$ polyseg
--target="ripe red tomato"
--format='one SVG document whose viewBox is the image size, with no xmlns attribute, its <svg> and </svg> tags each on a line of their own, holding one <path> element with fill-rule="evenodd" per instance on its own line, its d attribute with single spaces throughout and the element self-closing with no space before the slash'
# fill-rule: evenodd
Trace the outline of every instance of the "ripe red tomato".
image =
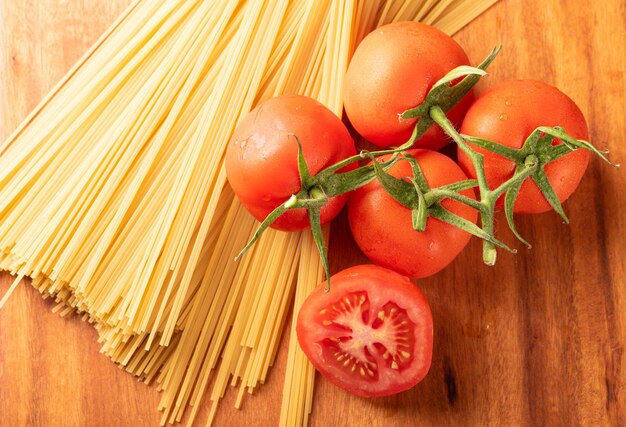
<svg viewBox="0 0 626 427">
<path fill-rule="evenodd" d="M 399 203 L 386 192 L 377 180 L 354 192 L 348 204 L 349 222 L 356 243 L 367 257 L 377 264 L 386 267 L 413 278 L 422 278 L 435 274 L 452 262 L 466 245 L 471 237 L 469 233 L 432 217 L 428 217 L 425 231 L 420 232 L 413 230 L 411 210 Z M 466 179 L 465 175 L 457 164 L 448 157 L 440 153 L 428 150 L 419 149 L 409 151 L 416 159 L 430 187 L 434 188 Z M 473 222 L 477 220 L 477 213 L 473 208 L 456 201 L 448 199 L 442 201 L 442 206 L 455 214 Z M 413 176 L 409 162 L 400 160 L 387 173 L 398 178 Z M 469 197 L 474 197 L 471 189 L 461 193 Z"/>
<path fill-rule="evenodd" d="M 390 395 L 411 388 L 425 376 L 430 368 L 432 356 L 433 326 L 430 308 L 419 288 L 407 278 L 387 269 L 372 265 L 358 265 L 331 276 L 331 291 L 325 292 L 326 283 L 321 284 L 305 301 L 299 312 L 297 323 L 297 335 L 301 348 L 318 371 L 334 384 L 354 394 L 365 397 L 377 397 Z"/>
<path fill-rule="evenodd" d="M 461 129 L 462 133 L 488 140 L 515 148 L 520 148 L 531 133 L 539 126 L 560 126 L 570 135 L 578 139 L 588 140 L 588 128 L 582 112 L 570 98 L 556 88 L 540 81 L 519 80 L 502 82 L 490 88 L 478 97 L 467 113 Z M 586 169 L 589 158 L 589 150 L 578 149 L 546 165 L 544 169 L 552 186 L 561 202 L 567 199 L 577 187 Z M 527 213 L 538 213 L 547 211 L 552 209 L 539 188 L 531 179 L 527 179 L 522 185 L 514 207 L 514 212 Z M 512 176 L 516 166 L 513 162 L 505 158 L 477 147 L 471 146 L 477 151 L 484 154 L 485 173 L 489 186 L 495 188 Z M 470 159 L 463 153 L 459 151 L 459 162 L 468 175 L 475 177 L 475 169 Z M 560 144 L 561 140 L 555 139 L 553 145 Z M 497 202 L 502 205 L 503 197 Z"/>
<path fill-rule="evenodd" d="M 344 97 L 344 107 L 350 121 L 354 127 L 364 138 L 380 147 L 398 146 L 407 141 L 411 135 L 417 119 L 399 120 L 398 115 L 422 103 L 433 84 L 455 67 L 469 64 L 469 60 L 463 49 L 451 38 L 435 28 L 416 22 L 399 22 L 383 26 L 366 36 L 358 46 L 349 65 L 345 80 Z M 450 141 L 437 125 L 433 125 L 414 146 L 436 150 L 442 147 Z M 474 99 L 471 92 L 447 114 L 454 125 L 460 125 L 466 110 Z"/>
<path fill-rule="evenodd" d="M 235 193 L 254 217 L 261 221 L 273 210 L 302 188 L 297 165 L 298 148 L 294 135 L 300 140 L 306 162 L 312 175 L 339 161 L 356 154 L 354 143 L 346 127 L 338 117 L 316 100 L 304 96 L 286 95 L 267 100 L 256 107 L 241 120 L 227 147 L 225 162 L 227 177 Z M 305 209 L 294 209 L 283 214 L 272 224 L 273 228 L 289 231 L 300 230 L 309 226 L 308 214 Z M 347 195 L 331 198 L 321 210 L 321 222 L 325 223 L 334 218 L 345 204 Z"/>
</svg>

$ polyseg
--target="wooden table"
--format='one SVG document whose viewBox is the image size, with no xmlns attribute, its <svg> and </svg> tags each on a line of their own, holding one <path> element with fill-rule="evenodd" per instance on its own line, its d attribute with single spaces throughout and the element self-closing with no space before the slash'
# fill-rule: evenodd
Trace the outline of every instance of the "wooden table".
<svg viewBox="0 0 626 427">
<path fill-rule="evenodd" d="M 431 304 L 436 325 L 433 367 L 426 379 L 411 391 L 382 400 L 363 400 L 347 394 L 318 378 L 311 424 L 319 426 L 496 425 L 626 425 L 625 357 L 626 329 L 626 275 L 623 242 L 626 237 L 626 174 L 593 158 L 581 186 L 565 206 L 572 223 L 567 227 L 555 213 L 519 217 L 519 229 L 535 246 L 516 255 L 502 253 L 495 268 L 480 263 L 480 242 L 476 241 L 445 271 L 419 283 Z M 483 86 L 506 79 L 534 78 L 556 85 L 577 102 L 590 122 L 592 141 L 600 147 L 610 148 L 614 161 L 626 163 L 626 5 L 623 0 L 588 1 L 580 0 L 503 0 L 455 36 L 475 62 L 484 56 L 491 47 L 501 42 L 504 48 Z M 75 319 L 63 319 L 50 312 L 51 304 L 42 300 L 34 289 L 21 285 L 0 314 L 0 426 L 92 426 L 158 425 L 158 393 L 119 369 L 98 353 L 97 335 L 92 327 Z M 0 2 L 0 138 L 4 139 L 127 4 L 128 0 L 101 1 L 5 0 Z M 246 400 L 241 411 L 232 408 L 235 392 L 227 393 L 215 425 L 276 425 L 280 407 L 286 350 L 285 340 L 267 384 Z M 333 224 L 332 267 L 335 271 L 364 259 L 347 234 L 345 215 Z M 501 239 L 515 241 L 499 215 L 497 228 Z M 0 274 L 0 295 L 7 291 L 11 278 Z"/>
</svg>

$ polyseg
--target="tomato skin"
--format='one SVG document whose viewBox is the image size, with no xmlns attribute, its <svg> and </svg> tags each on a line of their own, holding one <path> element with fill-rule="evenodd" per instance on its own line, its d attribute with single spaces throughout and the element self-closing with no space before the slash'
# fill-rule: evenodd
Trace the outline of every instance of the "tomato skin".
<svg viewBox="0 0 626 427">
<path fill-rule="evenodd" d="M 490 88 L 478 97 L 467 113 L 461 129 L 461 133 L 485 139 L 514 148 L 521 148 L 528 136 L 539 126 L 561 126 L 570 135 L 578 139 L 588 140 L 588 129 L 584 116 L 574 101 L 556 88 L 543 82 L 530 80 L 515 80 L 502 82 Z M 564 201 L 574 192 L 583 176 L 589 160 L 589 151 L 578 149 L 546 165 L 544 169 L 560 201 Z M 532 179 L 527 179 L 522 185 L 514 207 L 514 212 L 525 213 L 541 213 L 552 209 L 542 193 Z M 484 162 L 487 181 L 491 188 L 497 187 L 513 175 L 516 164 L 505 158 L 477 147 L 471 146 L 477 151 L 484 154 L 485 158 Z M 474 167 L 470 159 L 459 150 L 459 163 L 470 177 L 476 176 Z M 500 198 L 497 203 L 502 206 L 504 198 Z"/>
<path fill-rule="evenodd" d="M 411 210 L 397 202 L 382 187 L 379 182 L 375 181 L 354 192 L 348 204 L 349 224 L 356 243 L 367 257 L 377 264 L 394 270 L 404 275 L 414 278 L 422 278 L 435 274 L 452 262 L 467 244 L 471 235 L 465 231 L 434 218 L 428 217 L 425 231 L 419 233 L 413 229 Z M 457 164 L 447 156 L 434 151 L 419 149 L 409 151 L 417 160 L 430 187 L 433 188 L 466 179 L 465 175 Z M 447 199 L 442 201 L 443 207 L 471 222 L 477 222 L 477 211 L 459 202 Z M 393 177 L 400 178 L 412 176 L 410 164 L 406 161 L 399 161 L 387 172 Z M 469 197 L 475 197 L 471 189 L 461 193 Z"/>
<path fill-rule="evenodd" d="M 354 394 L 364 397 L 381 397 L 401 392 L 412 387 L 424 378 L 430 367 L 432 359 L 433 335 L 432 315 L 428 304 L 419 288 L 407 278 L 392 271 L 375 265 L 358 265 L 339 272 L 331 277 L 331 287 L 329 292 L 325 292 L 326 282 L 320 284 L 305 301 L 298 315 L 296 331 L 301 348 L 318 371 L 334 384 Z M 351 371 L 350 366 L 342 366 L 346 359 L 337 360 L 334 352 L 328 348 L 331 338 L 357 335 L 359 329 L 377 324 L 377 328 L 369 331 L 379 332 L 399 329 L 385 329 L 385 325 L 379 316 L 380 312 L 391 313 L 392 308 L 401 313 L 404 340 L 397 340 L 397 335 L 385 334 L 378 342 L 391 342 L 397 346 L 395 353 L 390 349 L 394 346 L 383 347 L 395 355 L 386 359 L 383 351 L 373 345 L 368 346 L 370 359 L 376 364 L 376 378 L 369 378 L 357 369 Z M 344 302 L 346 297 L 355 301 L 354 295 L 365 295 L 366 302 L 361 305 L 363 316 L 355 317 L 344 317 L 353 321 L 354 328 L 350 329 L 328 325 L 328 315 L 322 312 L 332 312 Z M 411 354 L 404 362 L 399 359 L 402 349 L 400 342 L 410 342 L 411 346 L 403 348 Z M 361 333 L 362 340 L 353 348 L 358 351 L 369 336 Z M 392 367 L 393 360 L 398 360 L 399 366 Z M 385 317 L 384 322 L 393 322 L 393 318 Z M 350 347 L 351 342 L 347 341 L 346 347 Z"/>
<path fill-rule="evenodd" d="M 294 135 L 300 140 L 306 162 L 312 175 L 331 165 L 356 153 L 354 142 L 345 126 L 338 117 L 320 103 L 309 97 L 293 95 L 285 95 L 270 99 L 260 104 L 241 120 L 227 147 L 225 165 L 229 182 L 237 196 L 255 218 L 261 221 L 278 206 L 300 190 L 301 184 L 297 163 L 298 148 Z M 294 209 L 283 214 L 272 224 L 272 228 L 288 231 L 302 230 L 310 225 L 306 209 Z M 337 215 L 346 202 L 347 194 L 332 198 L 321 210 L 321 223 L 328 222 Z M 352 165 L 345 170 L 356 167 Z"/>
<path fill-rule="evenodd" d="M 410 21 L 393 23 L 379 28 L 366 36 L 358 46 L 349 65 L 345 80 L 344 95 L 344 107 L 350 121 L 359 134 L 369 141 L 382 148 L 394 145 L 398 146 L 409 140 L 417 119 L 399 120 L 398 115 L 407 110 L 415 107 L 423 102 L 432 85 L 457 66 L 469 64 L 469 59 L 461 46 L 443 32 L 424 24 Z M 413 146 L 437 150 L 451 141 L 438 126 L 433 125 Z M 447 114 L 453 124 L 460 126 L 465 113 L 474 98 L 471 92 Z"/>
</svg>

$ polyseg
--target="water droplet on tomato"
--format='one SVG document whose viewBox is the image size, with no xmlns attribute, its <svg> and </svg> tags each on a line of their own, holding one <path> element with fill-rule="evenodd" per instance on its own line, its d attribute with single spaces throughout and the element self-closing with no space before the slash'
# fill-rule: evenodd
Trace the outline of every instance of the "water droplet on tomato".
<svg viewBox="0 0 626 427">
<path fill-rule="evenodd" d="M 433 250 L 435 247 L 435 242 L 431 240 L 431 241 L 428 242 L 427 246 L 429 250 Z"/>
<path fill-rule="evenodd" d="M 239 144 L 241 149 L 242 149 L 242 150 L 246 148 L 247 142 L 246 140 L 241 140 Z"/>
<path fill-rule="evenodd" d="M 262 201 L 264 202 L 268 202 L 272 199 L 271 198 L 269 195 L 265 195 L 262 197 Z"/>
<path fill-rule="evenodd" d="M 509 100 L 505 100 L 505 105 L 508 106 L 512 105 L 511 101 Z"/>
<path fill-rule="evenodd" d="M 502 121 L 506 121 L 508 118 L 507 114 L 501 114 L 499 117 L 500 120 Z"/>
</svg>

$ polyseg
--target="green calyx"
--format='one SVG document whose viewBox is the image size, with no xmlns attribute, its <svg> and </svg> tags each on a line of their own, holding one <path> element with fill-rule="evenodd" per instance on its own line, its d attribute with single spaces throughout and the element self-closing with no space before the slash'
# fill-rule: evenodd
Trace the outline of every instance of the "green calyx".
<svg viewBox="0 0 626 427">
<path fill-rule="evenodd" d="M 286 201 L 273 210 L 264 220 L 257 229 L 252 238 L 237 256 L 236 260 L 240 259 L 245 253 L 258 239 L 265 230 L 285 212 L 295 209 L 307 209 L 312 233 L 324 268 L 328 283 L 327 290 L 330 286 L 330 272 L 327 254 L 327 247 L 324 239 L 321 221 L 321 209 L 327 204 L 329 199 L 348 192 L 365 185 L 370 182 L 376 177 L 373 166 L 363 166 L 347 172 L 339 172 L 339 170 L 363 158 L 362 155 L 355 156 L 333 165 L 315 175 L 311 174 L 304 156 L 301 143 L 296 135 L 289 135 L 293 137 L 298 146 L 298 157 L 297 161 L 299 174 L 301 182 L 301 188 L 298 193 L 294 194 Z M 384 170 L 390 168 L 396 160 L 394 156 L 390 160 L 377 166 Z"/>
<path fill-rule="evenodd" d="M 482 139 L 466 135 L 459 136 L 465 141 L 506 158 L 517 164 L 512 177 L 497 188 L 490 190 L 486 185 L 484 169 L 481 162 L 478 158 L 479 154 L 467 147 L 475 155 L 471 157 L 474 164 L 478 179 L 481 180 L 481 175 L 485 183 L 485 191 L 481 191 L 481 195 L 486 201 L 495 205 L 495 201 L 504 194 L 504 209 L 509 227 L 518 240 L 529 248 L 532 246 L 517 231 L 514 220 L 514 208 L 515 202 L 524 181 L 529 178 L 535 182 L 552 208 L 562 217 L 565 223 L 570 223 L 554 189 L 550 183 L 544 169 L 547 164 L 577 149 L 585 149 L 594 153 L 607 163 L 617 167 L 609 161 L 605 154 L 588 142 L 583 140 L 578 140 L 565 133 L 561 127 L 545 127 L 541 126 L 534 130 L 528 137 L 520 149 L 516 149 L 504 146 Z M 552 145 L 554 138 L 559 139 L 563 143 L 558 145 Z"/>
<path fill-rule="evenodd" d="M 493 61 L 501 50 L 501 46 L 497 46 L 491 52 L 485 60 L 476 67 L 466 66 L 461 66 L 452 70 L 441 79 L 435 83 L 427 95 L 424 101 L 419 106 L 405 111 L 399 115 L 399 120 L 418 119 L 412 135 L 408 142 L 400 147 L 403 149 L 410 148 L 435 122 L 430 113 L 431 108 L 438 107 L 445 113 L 449 111 L 465 97 L 482 77 L 487 75 L 486 69 Z M 460 79 L 457 83 L 453 83 Z"/>
<path fill-rule="evenodd" d="M 515 201 L 523 183 L 528 178 L 532 179 L 540 189 L 553 209 L 567 222 L 569 221 L 555 192 L 544 170 L 545 165 L 576 149 L 586 149 L 598 155 L 607 163 L 611 164 L 604 154 L 587 141 L 578 140 L 565 133 L 561 127 L 538 127 L 527 139 L 520 149 L 511 148 L 482 139 L 466 135 L 459 135 L 442 111 L 435 106 L 430 112 L 431 116 L 456 143 L 459 147 L 471 160 L 474 166 L 480 198 L 479 205 L 466 203 L 480 211 L 482 231 L 490 238 L 484 239 L 483 250 L 483 261 L 489 265 L 494 265 L 496 258 L 495 244 L 513 252 L 515 252 L 506 246 L 498 244 L 493 238 L 494 228 L 494 212 L 497 199 L 505 194 L 505 213 L 509 227 L 516 237 L 529 248 L 531 246 L 518 232 L 515 226 L 513 213 Z M 487 183 L 484 165 L 484 156 L 471 148 L 468 142 L 509 159 L 517 165 L 513 176 L 496 188 L 491 189 Z M 556 137 L 564 143 L 557 145 L 551 145 Z"/>
<path fill-rule="evenodd" d="M 482 212 L 488 209 L 480 202 L 461 193 L 477 186 L 477 180 L 466 180 L 435 188 L 430 188 L 417 161 L 410 153 L 404 151 L 402 160 L 410 162 L 412 172 L 412 176 L 405 179 L 399 179 L 385 172 L 378 164 L 376 159 L 372 158 L 376 171 L 377 178 L 384 190 L 398 202 L 412 211 L 413 227 L 417 232 L 425 231 L 427 218 L 432 217 L 457 227 L 492 244 L 511 250 L 506 245 L 495 238 L 493 234 L 460 216 L 455 214 L 443 207 L 441 202 L 446 199 L 456 200 Z"/>
</svg>

